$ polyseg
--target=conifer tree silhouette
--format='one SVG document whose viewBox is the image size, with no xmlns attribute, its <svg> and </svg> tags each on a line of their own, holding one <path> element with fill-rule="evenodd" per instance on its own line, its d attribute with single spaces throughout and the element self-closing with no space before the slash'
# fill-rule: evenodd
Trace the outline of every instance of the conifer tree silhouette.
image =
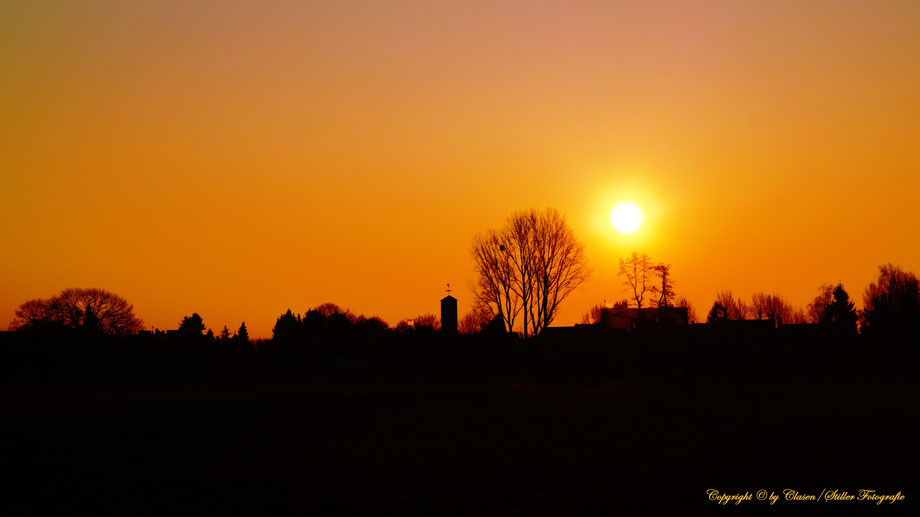
<svg viewBox="0 0 920 517">
<path fill-rule="evenodd" d="M 245 322 L 243 322 L 237 332 L 235 337 L 240 344 L 249 344 L 250 340 L 247 328 Z"/>
<path fill-rule="evenodd" d="M 857 321 L 858 317 L 856 312 L 855 305 L 850 299 L 842 284 L 838 284 L 834 289 L 832 295 L 832 300 L 829 304 L 825 306 L 821 320 L 819 323 L 833 327 L 836 330 L 846 334 L 855 334 L 857 330 Z"/>
<path fill-rule="evenodd" d="M 200 315 L 194 312 L 191 316 L 184 317 L 180 323 L 179 328 L 180 333 L 188 335 L 196 335 L 201 336 L 204 332 L 206 327 Z"/>
</svg>

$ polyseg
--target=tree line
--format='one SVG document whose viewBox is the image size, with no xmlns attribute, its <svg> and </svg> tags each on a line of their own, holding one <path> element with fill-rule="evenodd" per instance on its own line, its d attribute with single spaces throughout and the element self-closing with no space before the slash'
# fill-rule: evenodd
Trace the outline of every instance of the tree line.
<svg viewBox="0 0 920 517">
<path fill-rule="evenodd" d="M 809 323 L 832 329 L 840 334 L 862 334 L 884 338 L 894 338 L 917 330 L 920 325 L 920 281 L 915 274 L 892 264 L 886 264 L 879 267 L 877 279 L 869 284 L 863 294 L 863 309 L 859 312 L 842 283 L 821 285 L 818 294 L 804 309 L 796 309 L 778 294 L 753 293 L 750 303 L 734 297 L 730 290 L 719 292 L 705 320 L 710 324 L 728 320 L 770 320 L 776 325 Z"/>
<path fill-rule="evenodd" d="M 460 333 L 515 333 L 526 340 L 541 333 L 554 322 L 561 304 L 591 276 L 582 245 L 562 214 L 554 209 L 518 211 L 509 216 L 502 227 L 474 236 L 471 254 L 479 277 L 473 286 L 473 309 L 459 320 Z M 863 310 L 858 311 L 842 284 L 822 285 L 816 298 L 805 308 L 796 308 L 780 295 L 757 292 L 747 301 L 734 297 L 730 290 L 720 291 L 706 315 L 706 323 L 737 320 L 771 320 L 775 325 L 809 323 L 831 326 L 843 332 L 859 332 L 881 336 L 898 335 L 920 323 L 920 291 L 916 275 L 890 263 L 880 267 L 878 277 L 863 294 Z M 141 332 L 145 326 L 126 299 L 104 290 L 72 288 L 48 299 L 34 299 L 23 303 L 16 311 L 10 330 L 50 330 L 78 332 L 82 335 L 126 336 Z M 294 342 L 340 339 L 354 342 L 391 332 L 404 336 L 433 334 L 441 327 L 436 315 L 426 314 L 401 320 L 392 328 L 380 318 L 360 316 L 329 302 L 296 315 L 290 310 L 278 317 L 274 327 L 272 340 L 280 349 Z M 635 252 L 619 261 L 618 273 L 630 298 L 611 307 L 616 310 L 634 307 L 639 321 L 643 321 L 643 309 L 665 310 L 674 307 L 686 309 L 689 321 L 697 321 L 695 308 L 685 297 L 677 297 L 670 264 L 653 261 L 647 254 Z M 245 321 L 233 335 L 225 325 L 216 337 L 196 312 L 180 321 L 178 335 L 199 342 L 250 344 Z M 581 323 L 599 323 L 603 305 L 595 305 L 584 316 Z"/>
</svg>

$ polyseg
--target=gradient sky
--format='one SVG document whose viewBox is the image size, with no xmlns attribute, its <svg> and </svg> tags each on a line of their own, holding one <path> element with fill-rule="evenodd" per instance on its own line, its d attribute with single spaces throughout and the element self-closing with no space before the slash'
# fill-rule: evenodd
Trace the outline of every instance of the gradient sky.
<svg viewBox="0 0 920 517">
<path fill-rule="evenodd" d="M 586 250 L 593 278 L 564 304 L 556 324 L 574 324 L 592 304 L 624 298 L 616 262 L 634 249 L 671 264 L 676 287 L 704 316 L 719 289 L 747 298 L 755 291 L 778 292 L 800 307 L 815 297 L 819 284 L 842 281 L 857 303 L 881 263 L 892 262 L 920 273 L 918 190 L 920 182 L 920 2 L 871 1 L 715 2 L 188 2 L 3 2 L 0 11 L 0 324 L 4 328 L 18 304 L 72 287 L 101 287 L 126 297 L 149 326 L 175 329 L 183 316 L 197 311 L 214 331 L 246 321 L 253 337 L 269 337 L 276 317 L 289 307 L 298 312 L 327 301 L 391 322 L 437 310 L 448 281 L 463 312 L 469 308 L 475 273 L 470 251 L 475 233 L 498 226 L 515 210 L 551 206 L 563 211 Z M 606 220 L 613 203 L 633 199 L 647 211 L 646 227 L 636 236 L 619 236 Z"/>
</svg>

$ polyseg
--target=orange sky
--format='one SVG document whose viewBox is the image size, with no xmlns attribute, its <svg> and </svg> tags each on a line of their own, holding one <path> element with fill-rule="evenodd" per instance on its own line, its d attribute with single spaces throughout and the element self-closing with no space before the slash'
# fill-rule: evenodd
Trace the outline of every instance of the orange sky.
<svg viewBox="0 0 920 517">
<path fill-rule="evenodd" d="M 197 311 L 214 331 L 246 321 L 253 337 L 269 337 L 275 318 L 289 307 L 298 312 L 327 301 L 390 321 L 436 311 L 446 282 L 453 284 L 462 312 L 468 309 L 475 275 L 469 247 L 476 232 L 499 226 L 512 210 L 553 206 L 562 211 L 585 246 L 593 278 L 564 304 L 556 324 L 573 324 L 594 303 L 624 298 L 616 261 L 635 249 L 672 264 L 676 287 L 704 316 L 718 290 L 729 288 L 746 299 L 757 290 L 781 293 L 798 306 L 812 300 L 820 283 L 842 281 L 856 301 L 881 264 L 890 261 L 920 273 L 917 194 L 920 189 L 920 2 L 820 2 L 367 2 L 25 2 L 0 6 L 0 326 L 5 326 L 21 302 L 72 287 L 101 287 L 126 297 L 149 326 L 174 329 L 183 316 Z M 611 205 L 622 199 L 633 199 L 647 210 L 646 227 L 634 237 L 618 236 L 606 222 Z"/>
</svg>

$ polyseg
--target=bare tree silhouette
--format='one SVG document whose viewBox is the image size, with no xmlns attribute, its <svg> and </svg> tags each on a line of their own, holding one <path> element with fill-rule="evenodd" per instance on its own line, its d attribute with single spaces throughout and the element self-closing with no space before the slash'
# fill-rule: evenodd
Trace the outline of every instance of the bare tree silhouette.
<svg viewBox="0 0 920 517">
<path fill-rule="evenodd" d="M 647 254 L 638 255 L 638 252 L 633 252 L 628 259 L 620 259 L 619 264 L 619 275 L 624 278 L 623 284 L 630 289 L 637 308 L 637 321 L 642 322 L 641 311 L 646 294 L 653 294 L 658 292 L 658 288 L 654 284 L 653 277 L 655 273 L 655 267 Z"/>
<path fill-rule="evenodd" d="M 763 319 L 772 320 L 775 325 L 794 323 L 804 323 L 806 320 L 805 312 L 800 309 L 795 308 L 780 295 L 776 294 L 768 295 L 761 292 L 757 292 L 752 295 L 752 312 L 758 320 Z"/>
<path fill-rule="evenodd" d="M 522 333 L 525 338 L 539 333 L 554 321 L 559 306 L 576 288 L 586 281 L 589 275 L 582 246 L 562 215 L 555 208 L 542 211 L 531 210 L 512 214 L 501 232 L 492 231 L 474 239 L 473 254 L 480 276 L 477 297 L 480 301 L 496 308 L 494 313 L 501 316 L 508 329 L 512 329 L 519 314 L 523 324 Z"/>
<path fill-rule="evenodd" d="M 681 297 L 677 302 L 677 307 L 686 308 L 688 317 L 688 323 L 696 323 L 698 320 L 698 316 L 696 312 L 695 308 L 691 302 L 687 298 Z"/>
<path fill-rule="evenodd" d="M 891 263 L 879 267 L 878 281 L 870 283 L 864 294 L 864 308 L 862 314 L 862 329 L 866 334 L 890 337 L 899 336 L 903 337 L 912 332 L 916 333 L 920 324 L 920 281 L 914 273 L 905 271 Z"/>
<path fill-rule="evenodd" d="M 441 327 L 440 321 L 435 314 L 427 313 L 411 318 L 406 318 L 397 323 L 396 330 L 400 333 L 414 332 L 427 333 L 433 333 L 439 331 Z"/>
<path fill-rule="evenodd" d="M 521 300 L 514 288 L 517 281 L 517 277 L 509 256 L 511 248 L 509 237 L 491 229 L 485 236 L 478 236 L 474 239 L 473 254 L 479 274 L 478 287 L 475 291 L 475 297 L 476 303 L 489 307 L 495 317 L 500 318 L 508 331 L 512 331 L 515 325 L 516 320 L 522 308 Z"/>
<path fill-rule="evenodd" d="M 101 289 L 91 288 L 87 289 L 69 288 L 47 300 L 36 299 L 25 302 L 15 312 L 15 318 L 9 327 L 15 330 L 54 327 L 76 329 L 81 328 L 111 335 L 124 335 L 133 334 L 143 329 L 143 321 L 134 315 L 133 306 L 123 298 L 115 294 Z"/>
<path fill-rule="evenodd" d="M 673 286 L 673 281 L 670 274 L 671 265 L 662 263 L 657 265 L 653 268 L 660 281 L 660 288 L 658 289 L 659 297 L 657 304 L 659 308 L 666 308 L 670 306 L 671 299 L 674 297 Z"/>
<path fill-rule="evenodd" d="M 733 320 L 740 320 L 747 319 L 751 312 L 751 306 L 747 305 L 743 300 L 734 298 L 730 289 L 717 293 L 716 300 L 726 311 L 726 319 Z"/>
<path fill-rule="evenodd" d="M 604 304 L 596 304 L 583 315 L 581 320 L 581 324 L 599 324 L 601 320 L 602 309 L 604 308 Z"/>
<path fill-rule="evenodd" d="M 751 313 L 753 318 L 759 320 L 764 319 L 767 311 L 768 301 L 768 296 L 762 292 L 757 292 L 752 294 Z"/>
<path fill-rule="evenodd" d="M 488 306 L 477 301 L 471 309 L 459 322 L 459 332 L 463 334 L 473 334 L 481 332 L 490 322 L 494 317 L 494 315 Z"/>
<path fill-rule="evenodd" d="M 815 323 L 820 323 L 824 318 L 824 314 L 826 307 L 832 303 L 834 298 L 833 293 L 835 288 L 829 284 L 822 284 L 819 288 L 819 295 L 816 296 L 812 302 L 807 305 L 806 310 L 807 316 L 810 322 Z"/>
</svg>

